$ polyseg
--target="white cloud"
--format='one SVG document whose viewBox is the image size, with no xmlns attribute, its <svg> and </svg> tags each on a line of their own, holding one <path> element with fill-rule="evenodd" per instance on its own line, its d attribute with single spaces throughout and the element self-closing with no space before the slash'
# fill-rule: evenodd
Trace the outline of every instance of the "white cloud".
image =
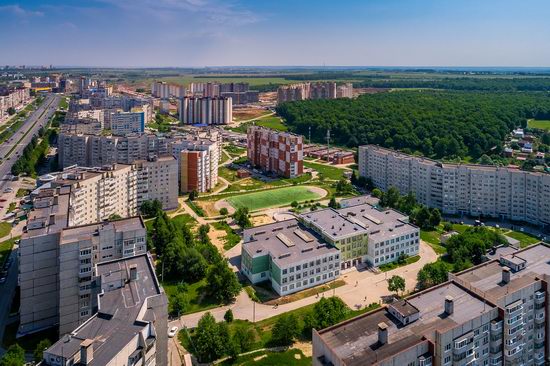
<svg viewBox="0 0 550 366">
<path fill-rule="evenodd" d="M 16 4 L 10 4 L 12 5 L 8 5 L 0 6 L 0 12 L 8 12 L 18 17 L 22 18 L 26 18 L 36 16 L 43 16 L 44 12 L 27 10 L 21 7 L 20 5 Z"/>
</svg>

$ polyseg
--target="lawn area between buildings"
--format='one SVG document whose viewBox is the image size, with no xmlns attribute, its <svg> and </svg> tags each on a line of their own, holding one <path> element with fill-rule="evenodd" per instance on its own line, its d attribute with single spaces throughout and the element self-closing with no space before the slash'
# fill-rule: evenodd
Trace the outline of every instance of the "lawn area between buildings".
<svg viewBox="0 0 550 366">
<path fill-rule="evenodd" d="M 222 305 L 210 296 L 206 295 L 206 285 L 207 287 L 206 278 L 199 281 L 188 285 L 187 286 L 186 296 L 189 300 L 189 306 L 187 311 L 182 315 L 212 309 Z M 170 303 L 172 302 L 172 298 L 178 293 L 178 289 L 179 281 L 173 281 L 169 282 L 167 281 L 162 283 L 162 285 L 168 297 Z"/>
<path fill-rule="evenodd" d="M 379 270 L 383 272 L 386 272 L 400 267 L 414 263 L 420 260 L 420 256 L 416 254 L 416 256 L 407 257 L 402 263 L 398 263 L 398 261 L 393 262 L 385 264 L 379 266 Z"/>
<path fill-rule="evenodd" d="M 223 246 L 224 250 L 229 250 L 240 242 L 241 238 L 225 221 L 220 221 L 212 224 L 213 227 L 217 230 L 222 230 L 226 232 L 226 235 L 221 239 L 225 242 Z"/>
<path fill-rule="evenodd" d="M 282 365 L 305 366 L 311 365 L 312 361 L 311 357 L 306 357 L 301 350 L 295 349 L 289 349 L 281 352 L 267 351 L 259 351 L 239 357 L 235 360 L 229 359 L 224 361 L 219 365 L 226 366 L 265 366 Z"/>
<path fill-rule="evenodd" d="M 530 119 L 528 122 L 527 126 L 530 128 L 542 129 L 546 130 L 550 130 L 550 120 L 541 120 Z"/>
<path fill-rule="evenodd" d="M 15 241 L 19 239 L 20 238 L 19 236 L 7 240 L 2 242 L 0 242 L 0 267 L 2 267 L 7 259 L 15 243 Z"/>
<path fill-rule="evenodd" d="M 540 240 L 536 237 L 529 234 L 523 232 L 513 231 L 509 231 L 502 233 L 505 235 L 512 238 L 520 241 L 520 247 L 523 248 L 538 243 Z"/>
<path fill-rule="evenodd" d="M 318 193 L 306 186 L 294 186 L 283 188 L 245 194 L 227 198 L 227 201 L 236 208 L 245 207 L 252 211 L 264 208 L 289 205 L 292 201 L 302 201 L 306 200 L 317 199 L 321 197 Z"/>
<path fill-rule="evenodd" d="M 188 224 L 192 226 L 196 225 L 196 221 L 191 215 L 187 214 L 182 214 L 172 217 L 171 220 L 179 227 L 185 224 Z M 145 221 L 146 230 L 151 231 L 153 226 L 154 218 L 152 218 Z"/>
<path fill-rule="evenodd" d="M 0 222 L 0 238 L 2 238 L 10 234 L 12 227 L 13 226 L 9 223 L 5 222 Z"/>
<path fill-rule="evenodd" d="M 289 303 L 322 293 L 345 285 L 345 282 L 342 278 L 316 287 L 311 288 L 288 295 L 279 297 L 279 295 L 273 290 L 268 282 L 265 282 L 253 285 L 252 284 L 243 287 L 252 300 L 261 303 L 269 305 L 280 305 Z"/>
<path fill-rule="evenodd" d="M 319 177 L 323 179 L 338 180 L 342 179 L 343 177 L 344 170 L 339 168 L 327 165 L 309 162 L 304 162 L 304 167 L 314 169 L 319 173 Z"/>
</svg>

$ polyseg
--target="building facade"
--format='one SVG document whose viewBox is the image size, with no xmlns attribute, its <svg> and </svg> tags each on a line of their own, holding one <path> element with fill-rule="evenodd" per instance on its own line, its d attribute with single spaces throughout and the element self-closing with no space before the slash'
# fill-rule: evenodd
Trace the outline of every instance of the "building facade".
<svg viewBox="0 0 550 366">
<path fill-rule="evenodd" d="M 545 226 L 550 224 L 550 174 L 524 171 L 516 168 L 463 164 L 450 164 L 405 154 L 373 145 L 359 146 L 359 175 L 371 179 L 376 187 L 386 190 L 393 186 L 403 193 L 413 192 L 419 202 L 433 208 L 438 208 L 443 214 L 478 216 L 511 220 Z"/>
<path fill-rule="evenodd" d="M 114 135 L 120 135 L 124 136 L 130 134 L 143 134 L 145 127 L 145 114 L 142 110 L 141 112 L 122 112 L 110 113 L 109 124 L 111 130 Z"/>
<path fill-rule="evenodd" d="M 550 343 L 547 335 L 549 327 L 548 317 L 549 307 L 548 282 L 550 278 L 550 247 L 540 244 L 520 251 L 501 255 L 499 257 L 455 275 L 449 275 L 449 281 L 395 302 L 387 306 L 322 330 L 313 330 L 313 365 L 353 366 L 358 365 L 458 366 L 469 365 L 511 366 L 518 365 L 547 365 L 550 361 Z"/>
<path fill-rule="evenodd" d="M 334 82 L 317 82 L 315 83 L 303 83 L 279 86 L 277 94 L 277 99 L 278 103 L 310 99 L 325 99 L 348 98 L 353 98 L 353 85 L 350 83 L 346 83 L 342 85 L 338 85 Z"/>
<path fill-rule="evenodd" d="M 178 108 L 180 121 L 184 124 L 193 124 L 216 125 L 229 124 L 232 120 L 232 99 L 229 97 L 185 97 L 180 99 Z"/>
<path fill-rule="evenodd" d="M 258 126 L 249 126 L 247 132 L 247 154 L 249 162 L 254 166 L 266 171 L 288 178 L 292 178 L 297 177 L 303 174 L 303 137 L 292 133 L 277 131 Z"/>
<path fill-rule="evenodd" d="M 296 218 L 284 221 L 243 230 L 243 237 L 241 272 L 253 283 L 269 281 L 273 289 L 282 296 L 332 281 L 339 277 L 340 271 L 340 255 L 339 250 L 325 242 L 320 236 L 306 228 Z"/>
<path fill-rule="evenodd" d="M 137 169 L 137 207 L 140 208 L 143 202 L 157 200 L 161 202 L 164 210 L 171 210 L 178 207 L 178 161 L 172 156 L 164 156 L 160 157 L 154 157 L 148 160 L 135 161 L 135 165 Z"/>
<path fill-rule="evenodd" d="M 9 116 L 8 111 L 12 108 L 15 110 L 17 110 L 24 105 L 30 100 L 30 89 L 23 87 L 0 87 L 0 120 L 1 120 Z"/>
<path fill-rule="evenodd" d="M 52 366 L 84 365 L 91 366 L 100 366 L 153 365 L 164 366 L 168 365 L 168 335 L 167 297 L 157 279 L 152 259 L 145 254 L 137 256 L 107 261 L 95 265 L 93 271 L 94 283 L 92 295 L 98 311 L 53 345 L 43 352 L 43 365 Z"/>
</svg>

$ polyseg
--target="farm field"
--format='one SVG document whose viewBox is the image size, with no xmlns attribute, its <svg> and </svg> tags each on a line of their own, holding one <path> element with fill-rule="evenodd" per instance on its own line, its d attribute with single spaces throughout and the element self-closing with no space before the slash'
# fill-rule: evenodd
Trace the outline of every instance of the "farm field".
<svg viewBox="0 0 550 366">
<path fill-rule="evenodd" d="M 301 201 L 321 198 L 321 195 L 313 190 L 313 187 L 301 186 L 296 186 L 251 193 L 230 197 L 226 199 L 231 205 L 237 208 L 240 207 L 246 207 L 252 211 L 264 208 L 287 205 L 294 201 Z"/>
<path fill-rule="evenodd" d="M 528 121 L 528 127 L 531 128 L 535 128 L 539 129 L 550 130 L 550 120 L 537 120 L 531 119 L 529 120 Z"/>
</svg>

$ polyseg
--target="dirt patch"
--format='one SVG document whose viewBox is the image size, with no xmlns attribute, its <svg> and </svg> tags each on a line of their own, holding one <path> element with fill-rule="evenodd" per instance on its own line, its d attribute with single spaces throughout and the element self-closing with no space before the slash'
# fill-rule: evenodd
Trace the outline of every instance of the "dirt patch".
<svg viewBox="0 0 550 366">
<path fill-rule="evenodd" d="M 262 225 L 273 223 L 274 221 L 271 216 L 265 215 L 259 215 L 251 218 L 251 219 L 253 226 L 257 226 Z"/>
<path fill-rule="evenodd" d="M 225 251 L 223 247 L 224 246 L 224 242 L 223 238 L 226 234 L 227 233 L 223 230 L 216 230 L 211 226 L 210 230 L 208 234 L 209 237 L 213 245 L 222 253 Z"/>
<path fill-rule="evenodd" d="M 214 201 L 206 200 L 202 201 L 195 201 L 195 205 L 196 204 L 204 210 L 207 216 L 218 216 L 219 214 L 219 210 L 216 206 Z"/>
<path fill-rule="evenodd" d="M 213 203 L 213 211 L 215 211 L 217 216 L 219 214 L 219 210 L 224 207 L 227 208 L 229 216 L 235 212 L 235 208 L 226 200 L 224 198 Z"/>
<path fill-rule="evenodd" d="M 297 349 L 301 351 L 305 357 L 312 357 L 312 343 L 310 342 L 295 342 L 292 348 Z M 298 355 L 300 354 L 296 355 L 294 356 L 300 356 Z"/>
<path fill-rule="evenodd" d="M 234 109 L 233 112 L 233 116 L 234 120 L 238 122 L 241 121 L 248 120 L 260 117 L 264 115 L 269 114 L 269 112 L 264 109 L 252 108 L 245 108 L 241 109 Z"/>
<path fill-rule="evenodd" d="M 264 355 L 258 356 L 253 358 L 253 361 L 256 362 L 267 357 L 267 354 L 262 354 Z"/>
</svg>

